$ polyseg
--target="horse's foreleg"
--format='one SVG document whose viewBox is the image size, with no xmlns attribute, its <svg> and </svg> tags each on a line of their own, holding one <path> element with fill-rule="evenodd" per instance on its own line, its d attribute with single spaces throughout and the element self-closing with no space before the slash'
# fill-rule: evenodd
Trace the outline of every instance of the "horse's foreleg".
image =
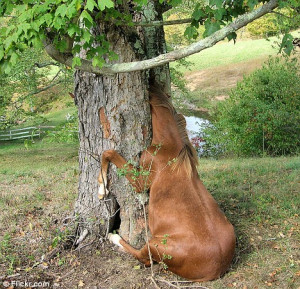
<svg viewBox="0 0 300 289">
<path fill-rule="evenodd" d="M 99 174 L 98 181 L 100 186 L 99 187 L 98 196 L 101 200 L 108 192 L 106 187 L 107 185 L 107 173 L 109 161 L 115 164 L 119 169 L 124 169 L 125 171 L 125 176 L 129 181 L 135 190 L 136 192 L 140 192 L 144 190 L 144 183 L 143 176 L 139 175 L 139 170 L 135 169 L 133 165 L 128 163 L 117 151 L 113 150 L 108 150 L 103 152 L 102 156 L 101 165 L 101 170 Z M 136 171 L 138 176 L 134 176 L 133 172 Z"/>
</svg>

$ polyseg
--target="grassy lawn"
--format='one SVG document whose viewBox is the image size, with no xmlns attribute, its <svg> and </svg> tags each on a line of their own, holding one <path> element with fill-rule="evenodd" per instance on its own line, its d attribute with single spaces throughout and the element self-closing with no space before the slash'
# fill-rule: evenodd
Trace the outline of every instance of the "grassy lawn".
<svg viewBox="0 0 300 289">
<path fill-rule="evenodd" d="M 29 150 L 25 149 L 24 143 L 0 143 L 0 229 L 1 233 L 0 242 L 0 275 L 18 272 L 17 268 L 28 269 L 48 250 L 58 233 L 56 223 L 72 210 L 77 193 L 77 178 L 78 174 L 77 163 L 77 147 L 70 147 L 70 145 L 58 145 L 37 143 Z"/>
<path fill-rule="evenodd" d="M 235 44 L 232 40 L 229 42 L 226 40 L 219 43 L 214 46 L 204 50 L 199 53 L 190 56 L 185 59 L 193 64 L 188 68 L 184 67 L 180 67 L 180 72 L 197 71 L 214 67 L 243 62 L 259 58 L 265 58 L 270 55 L 274 55 L 278 53 L 279 49 L 278 43 L 280 40 L 276 37 L 270 37 L 268 42 L 266 39 L 250 39 L 242 40 L 238 39 Z M 291 34 L 299 38 L 299 31 L 295 31 Z M 171 63 L 171 66 L 177 65 L 175 63 Z"/>
<path fill-rule="evenodd" d="M 237 246 L 236 255 L 231 269 L 222 279 L 201 284 L 209 288 L 299 288 L 299 273 L 299 215 L 300 199 L 299 195 L 300 173 L 300 157 L 283 157 L 279 158 L 264 158 L 211 160 L 201 159 L 199 170 L 202 179 L 235 227 L 237 238 Z M 120 267 L 120 256 L 115 261 L 107 257 L 103 257 L 96 249 L 91 251 L 89 257 L 84 254 L 75 255 L 69 251 L 55 258 L 48 264 L 47 270 L 33 268 L 43 255 L 53 248 L 53 242 L 58 239 L 61 233 L 59 223 L 72 212 L 77 193 L 78 170 L 77 165 L 77 147 L 73 145 L 35 143 L 32 148 L 26 150 L 23 144 L 12 143 L 0 146 L 0 231 L 0 275 L 13 274 L 49 274 L 64 275 L 75 260 L 77 265 L 72 267 L 74 271 L 72 284 L 77 284 L 82 280 L 86 284 L 92 279 L 99 284 L 108 278 L 100 274 L 94 275 L 95 268 L 91 267 L 96 257 L 105 266 L 110 264 L 114 268 Z M 110 280 L 111 288 L 136 288 L 136 278 L 130 278 L 131 287 L 127 283 L 122 286 L 118 283 L 127 273 L 118 272 L 114 269 Z M 129 267 L 132 277 L 143 278 L 150 273 L 150 269 L 131 269 L 139 263 L 127 255 L 121 258 Z M 110 251 L 109 246 L 100 250 Z M 77 288 L 77 286 L 71 286 L 67 288 Z M 85 275 L 80 274 L 84 271 Z"/>
<path fill-rule="evenodd" d="M 249 40 L 237 41 L 235 45 L 233 42 L 223 42 L 201 52 L 188 57 L 186 59 L 192 63 L 190 70 L 195 71 L 224 65 L 237 63 L 247 61 L 255 58 L 259 58 L 270 55 L 274 55 L 278 52 L 278 48 L 274 47 L 271 41 L 270 42 L 263 39 L 258 39 L 256 40 Z M 188 71 L 185 67 L 182 71 L 186 72 Z"/>
<path fill-rule="evenodd" d="M 47 121 L 47 125 L 54 126 L 60 125 L 66 121 L 66 116 L 74 114 L 77 110 L 77 108 L 73 106 L 72 107 L 68 107 L 62 108 L 58 110 L 54 110 L 49 112 L 49 113 L 42 115 L 47 118 L 48 122 Z"/>
<path fill-rule="evenodd" d="M 55 108 L 46 113 L 39 114 L 41 118 L 40 118 L 32 120 L 29 120 L 20 125 L 13 127 L 12 128 L 12 129 L 16 129 L 26 127 L 41 125 L 44 126 L 57 126 L 62 124 L 66 122 L 66 119 L 67 115 L 71 115 L 77 112 L 77 108 L 73 106 L 68 106 L 66 107 Z"/>
<path fill-rule="evenodd" d="M 206 285 L 210 288 L 225 288 L 229 287 L 246 288 L 299 288 L 300 282 L 296 282 L 297 275 L 299 275 L 299 248 L 300 234 L 299 230 L 300 188 L 300 157 L 282 157 L 278 158 L 260 158 L 224 160 L 200 160 L 200 175 L 207 187 L 211 192 L 235 227 L 237 238 L 237 250 L 234 264 L 230 273 L 220 280 L 213 282 L 213 286 Z"/>
</svg>

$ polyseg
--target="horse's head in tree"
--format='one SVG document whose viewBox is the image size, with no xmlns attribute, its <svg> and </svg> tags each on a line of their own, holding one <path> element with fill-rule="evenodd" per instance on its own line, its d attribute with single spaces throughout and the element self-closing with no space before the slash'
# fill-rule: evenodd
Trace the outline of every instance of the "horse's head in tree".
<svg viewBox="0 0 300 289">
<path fill-rule="evenodd" d="M 149 203 L 149 227 L 153 238 L 140 250 L 134 249 L 117 234 L 110 234 L 111 241 L 133 255 L 140 261 L 146 265 L 150 265 L 150 254 L 155 262 L 164 262 L 172 272 L 187 279 L 195 281 L 203 281 L 215 279 L 222 275 L 228 268 L 232 260 L 235 248 L 235 236 L 233 227 L 218 206 L 216 202 L 204 186 L 199 177 L 197 171 L 198 157 L 187 136 L 185 119 L 181 114 L 177 114 L 169 97 L 155 85 L 150 87 L 150 96 L 153 136 L 151 145 L 143 152 L 140 161 L 139 174 L 136 174 L 136 169 L 114 150 L 105 151 L 102 156 L 102 169 L 99 175 L 99 197 L 102 198 L 106 193 L 106 178 L 108 163 L 112 162 L 119 168 L 126 168 L 126 177 L 137 192 L 148 190 L 150 194 Z"/>
</svg>

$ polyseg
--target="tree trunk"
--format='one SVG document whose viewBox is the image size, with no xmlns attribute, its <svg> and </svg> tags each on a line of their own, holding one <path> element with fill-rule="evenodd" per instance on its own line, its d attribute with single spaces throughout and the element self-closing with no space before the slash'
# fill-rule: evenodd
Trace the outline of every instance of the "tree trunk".
<svg viewBox="0 0 300 289">
<path fill-rule="evenodd" d="M 97 180 L 100 169 L 100 157 L 103 151 L 110 149 L 115 149 L 126 159 L 138 164 L 140 154 L 149 144 L 151 140 L 151 121 L 147 90 L 149 73 L 145 72 L 137 72 L 120 74 L 112 76 L 98 76 L 86 72 L 76 71 L 75 76 L 75 100 L 78 106 L 80 146 L 79 155 L 79 166 L 80 170 L 78 198 L 75 207 L 75 213 L 78 218 L 79 226 L 79 236 L 86 229 L 93 235 L 104 237 L 121 222 L 120 227 L 120 235 L 134 246 L 138 247 L 144 243 L 144 217 L 142 203 L 147 202 L 147 196 L 134 193 L 125 177 L 118 177 L 115 166 L 111 165 L 109 169 L 108 180 L 109 195 L 103 200 L 98 200 L 98 184 Z M 119 55 L 118 62 L 128 62 L 158 55 L 165 52 L 164 34 L 162 27 L 129 30 L 113 27 L 104 27 L 100 26 L 99 30 L 95 33 L 105 33 L 111 44 L 111 49 Z M 170 80 L 168 67 L 159 68 L 151 74 L 169 91 Z M 161 12 L 155 12 L 155 6 L 150 4 L 144 12 L 152 20 L 162 20 Z"/>
</svg>

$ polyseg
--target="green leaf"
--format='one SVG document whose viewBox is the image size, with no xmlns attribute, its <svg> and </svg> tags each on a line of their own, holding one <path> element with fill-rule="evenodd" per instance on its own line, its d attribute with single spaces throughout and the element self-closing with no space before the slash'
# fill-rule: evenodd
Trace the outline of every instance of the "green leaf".
<svg viewBox="0 0 300 289">
<path fill-rule="evenodd" d="M 61 52 L 62 52 L 66 51 L 67 47 L 67 45 L 66 41 L 59 41 L 56 45 L 57 49 Z"/>
<path fill-rule="evenodd" d="M 72 60 L 72 68 L 75 68 L 77 66 L 81 66 L 81 59 L 78 57 L 74 57 Z"/>
<path fill-rule="evenodd" d="M 93 19 L 89 13 L 85 10 L 83 10 L 80 16 L 80 18 L 81 20 L 86 19 L 91 23 L 94 23 Z"/>
<path fill-rule="evenodd" d="M 8 50 L 12 44 L 13 42 L 13 37 L 11 36 L 9 37 L 7 37 L 3 42 L 5 49 Z"/>
<path fill-rule="evenodd" d="M 94 9 L 94 7 L 97 7 L 97 3 L 93 0 L 87 0 L 85 8 L 92 12 Z"/>
<path fill-rule="evenodd" d="M 294 2 L 298 1 L 299 0 L 294 1 L 290 1 L 282 0 L 278 2 L 280 3 L 279 4 L 278 6 L 280 9 L 288 6 L 292 4 L 294 6 L 298 5 L 295 3 L 291 3 Z"/>
<path fill-rule="evenodd" d="M 10 15 L 13 10 L 15 7 L 14 8 L 14 3 L 11 1 L 6 1 L 6 9 L 5 14 Z"/>
<path fill-rule="evenodd" d="M 53 27 L 57 30 L 59 30 L 62 26 L 64 23 L 63 19 L 60 17 L 58 17 L 56 16 L 53 21 Z"/>
<path fill-rule="evenodd" d="M 39 19 L 43 22 L 45 22 L 49 27 L 52 22 L 53 16 L 53 15 L 49 13 L 48 13 L 44 15 Z"/>
<path fill-rule="evenodd" d="M 79 0 L 73 0 L 71 3 L 71 5 L 74 5 L 77 11 L 81 10 L 82 6 L 81 7 L 82 3 L 81 2 L 83 1 Z"/>
<path fill-rule="evenodd" d="M 32 26 L 28 23 L 22 23 L 24 24 L 19 24 L 18 26 L 18 30 L 21 31 L 23 31 L 26 36 L 27 34 L 27 32 L 31 27 Z"/>
<path fill-rule="evenodd" d="M 215 15 L 214 13 L 216 20 L 222 20 L 224 15 L 226 15 L 226 9 L 222 8 L 215 10 Z"/>
<path fill-rule="evenodd" d="M 27 8 L 27 5 L 25 4 L 21 5 L 16 5 L 15 10 L 15 11 L 19 13 L 23 13 Z"/>
<path fill-rule="evenodd" d="M 250 9 L 253 10 L 256 5 L 258 4 L 258 0 L 248 0 L 247 4 Z"/>
<path fill-rule="evenodd" d="M 9 74 L 11 72 L 12 68 L 13 67 L 11 63 L 7 61 L 5 61 L 2 66 L 1 71 L 4 71 L 5 74 Z"/>
<path fill-rule="evenodd" d="M 99 67 L 99 68 L 103 67 L 103 65 L 105 62 L 103 58 L 100 58 L 95 56 L 92 61 L 92 65 L 95 67 Z"/>
<path fill-rule="evenodd" d="M 31 41 L 32 45 L 37 48 L 42 48 L 44 47 L 43 45 L 43 41 L 42 43 L 40 35 L 36 35 Z"/>
<path fill-rule="evenodd" d="M 233 40 L 235 44 L 237 36 L 237 34 L 235 32 L 230 33 L 227 37 L 228 41 Z"/>
<path fill-rule="evenodd" d="M 214 22 L 206 21 L 205 24 L 205 30 L 204 35 L 205 37 L 209 36 L 220 29 L 220 23 L 218 22 Z"/>
<path fill-rule="evenodd" d="M 101 56 L 105 54 L 106 52 L 107 54 L 107 50 L 102 47 L 103 46 L 98 46 L 95 50 L 95 52 L 99 53 L 97 54 Z"/>
<path fill-rule="evenodd" d="M 196 28 L 193 26 L 188 26 L 185 31 L 184 34 L 187 38 L 191 39 L 194 38 L 194 39 L 198 36 L 198 32 Z"/>
<path fill-rule="evenodd" d="M 3 46 L 0 46 L 0 59 L 1 61 L 4 57 L 4 50 Z"/>
<path fill-rule="evenodd" d="M 73 53 L 79 53 L 81 49 L 81 45 L 77 44 L 75 45 L 74 46 L 72 50 Z"/>
<path fill-rule="evenodd" d="M 31 28 L 37 32 L 41 31 L 40 30 L 40 26 L 38 22 L 34 21 L 32 21 L 31 24 Z"/>
<path fill-rule="evenodd" d="M 87 30 L 83 30 L 82 38 L 86 41 L 84 42 L 90 42 L 90 41 L 92 37 L 91 33 Z"/>
<path fill-rule="evenodd" d="M 182 0 L 172 0 L 169 2 L 169 6 L 170 5 L 173 7 L 175 7 L 181 4 L 182 2 Z"/>
<path fill-rule="evenodd" d="M 69 36 L 73 37 L 75 34 L 80 34 L 80 30 L 81 31 L 78 25 L 71 23 L 67 30 Z"/>
<path fill-rule="evenodd" d="M 218 8 L 221 8 L 223 4 L 223 0 L 210 0 L 209 3 L 211 6 L 215 6 L 214 5 Z"/>
<path fill-rule="evenodd" d="M 2 28 L 4 29 L 0 32 L 4 32 L 2 34 L 6 36 L 7 37 L 9 37 L 13 32 L 14 29 L 15 31 L 15 27 L 12 25 L 6 28 Z"/>
<path fill-rule="evenodd" d="M 16 64 L 18 59 L 19 59 L 19 55 L 15 52 L 12 52 L 10 56 L 10 62 L 13 66 L 14 65 Z"/>
<path fill-rule="evenodd" d="M 118 54 L 117 54 L 113 51 L 109 51 L 109 60 L 112 61 L 120 59 L 119 58 Z"/>
<path fill-rule="evenodd" d="M 202 9 L 198 9 L 194 11 L 192 15 L 192 18 L 196 20 L 197 21 L 198 21 L 204 17 L 205 15 L 204 11 Z"/>
<path fill-rule="evenodd" d="M 293 43 L 293 37 L 292 35 L 287 33 L 288 34 L 285 34 L 282 40 L 280 48 L 280 52 L 282 52 L 282 50 L 288 55 L 290 55 L 294 47 L 292 41 Z"/>
<path fill-rule="evenodd" d="M 98 4 L 101 11 L 103 11 L 107 8 L 113 8 L 114 6 L 114 2 L 111 0 L 98 0 Z"/>
<path fill-rule="evenodd" d="M 147 0 L 136 0 L 134 1 L 139 7 L 147 5 Z"/>
<path fill-rule="evenodd" d="M 75 7 L 74 0 L 68 7 L 67 9 L 66 16 L 70 19 L 76 16 L 78 12 L 77 12 L 78 10 L 76 9 L 76 5 Z"/>
<path fill-rule="evenodd" d="M 67 8 L 66 4 L 61 4 L 63 5 L 59 5 L 57 9 L 56 8 L 55 16 L 61 15 L 61 17 L 64 17 L 65 16 L 67 12 Z"/>
</svg>

